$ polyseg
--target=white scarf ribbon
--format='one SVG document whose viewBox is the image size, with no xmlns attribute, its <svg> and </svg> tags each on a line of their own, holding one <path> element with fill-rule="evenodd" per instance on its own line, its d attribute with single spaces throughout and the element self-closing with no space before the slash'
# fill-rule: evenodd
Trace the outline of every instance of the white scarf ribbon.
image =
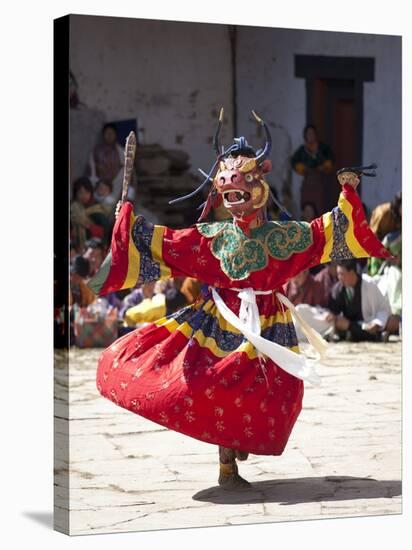
<svg viewBox="0 0 412 550">
<path fill-rule="evenodd" d="M 252 288 L 247 288 L 239 291 L 238 296 L 240 298 L 241 302 L 239 313 L 239 319 L 249 330 L 255 334 L 260 335 L 261 331 L 259 312 L 258 307 L 256 301 L 256 291 Z M 267 293 L 270 294 L 271 290 Z"/>
<path fill-rule="evenodd" d="M 264 338 L 260 335 L 261 329 L 258 307 L 256 301 L 256 295 L 273 293 L 270 291 L 256 291 L 252 288 L 240 289 L 234 288 L 230 290 L 236 290 L 241 301 L 239 317 L 232 311 L 228 307 L 215 288 L 212 287 L 212 295 L 217 308 L 224 319 L 241 332 L 258 351 L 268 357 L 278 366 L 290 374 L 313 385 L 320 385 L 321 381 L 314 367 L 325 354 L 327 344 L 319 334 L 304 321 L 291 302 L 284 296 L 277 292 L 276 296 L 280 302 L 290 309 L 295 321 L 301 325 L 302 331 L 308 339 L 309 343 L 313 346 L 318 353 L 318 359 L 309 359 L 302 354 L 298 354 L 285 347 Z"/>
</svg>

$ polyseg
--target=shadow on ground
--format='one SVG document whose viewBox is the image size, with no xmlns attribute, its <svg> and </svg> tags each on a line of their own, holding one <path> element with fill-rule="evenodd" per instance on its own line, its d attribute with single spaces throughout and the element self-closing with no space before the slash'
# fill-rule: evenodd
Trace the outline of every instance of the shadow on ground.
<svg viewBox="0 0 412 550">
<path fill-rule="evenodd" d="M 21 514 L 23 515 L 39 524 L 40 524 L 50 529 L 53 529 L 53 513 L 51 512 L 28 511 L 26 511 Z"/>
<path fill-rule="evenodd" d="M 329 476 L 325 477 L 315 477 L 275 480 L 270 480 L 252 483 L 252 487 L 238 491 L 228 491 L 216 486 L 201 491 L 192 496 L 193 500 L 222 504 L 240 504 L 262 502 L 276 502 L 282 505 L 290 505 L 304 503 L 326 501 L 339 501 L 361 499 L 390 498 L 401 495 L 402 484 L 400 480 L 377 480 L 369 478 L 359 478 L 347 476 Z"/>
</svg>

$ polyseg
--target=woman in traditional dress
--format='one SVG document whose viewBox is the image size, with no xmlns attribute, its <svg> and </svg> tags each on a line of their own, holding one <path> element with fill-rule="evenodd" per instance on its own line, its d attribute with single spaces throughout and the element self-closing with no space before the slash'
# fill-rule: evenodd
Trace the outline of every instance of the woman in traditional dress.
<svg viewBox="0 0 412 550">
<path fill-rule="evenodd" d="M 279 291 L 288 279 L 311 266 L 337 259 L 374 255 L 384 257 L 389 255 L 367 225 L 360 200 L 355 190 L 361 174 L 352 170 L 338 174 L 342 189 L 338 207 L 309 223 L 292 221 L 266 221 L 266 204 L 270 191 L 264 177 L 270 170 L 271 139 L 267 125 L 256 116 L 266 133 L 266 145 L 256 152 L 243 137 L 235 138 L 234 144 L 222 152 L 218 143 L 222 112 L 215 138 L 216 161 L 202 185 L 188 196 L 193 196 L 210 182 L 212 186 L 198 223 L 186 229 L 175 230 L 147 223 L 143 217 L 134 215 L 132 203 L 126 202 L 122 205 L 113 232 L 111 250 L 100 271 L 89 284 L 97 294 L 133 287 L 138 283 L 171 277 L 193 277 L 203 282 L 202 293 L 194 304 L 122 337 L 103 352 L 98 362 L 97 386 L 101 394 L 118 405 L 168 428 L 218 446 L 220 463 L 219 484 L 228 489 L 247 487 L 249 483 L 239 475 L 236 460 L 245 460 L 249 453 L 260 455 L 281 455 L 301 410 L 305 380 L 316 384 L 319 380 L 311 361 L 300 353 L 291 313 L 296 314 L 293 306 Z M 210 209 L 223 201 L 233 220 L 203 223 Z M 323 351 L 323 341 L 306 327 L 306 335 L 318 350 Z"/>
<path fill-rule="evenodd" d="M 308 203 L 314 204 L 317 211 L 322 213 L 327 207 L 328 201 L 331 194 L 330 186 L 332 181 L 330 176 L 333 171 L 334 155 L 330 147 L 318 139 L 318 135 L 315 126 L 309 124 L 305 126 L 303 133 L 304 143 L 296 150 L 291 159 L 291 163 L 292 167 L 297 174 L 303 177 L 300 195 L 300 199 L 303 213 L 303 206 Z"/>
</svg>

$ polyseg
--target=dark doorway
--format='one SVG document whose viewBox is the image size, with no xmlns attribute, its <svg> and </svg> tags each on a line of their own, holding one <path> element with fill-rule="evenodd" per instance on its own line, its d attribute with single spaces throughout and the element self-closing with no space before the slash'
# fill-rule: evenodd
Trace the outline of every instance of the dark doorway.
<svg viewBox="0 0 412 550">
<path fill-rule="evenodd" d="M 337 168 L 360 164 L 361 158 L 360 144 L 357 134 L 359 123 L 356 119 L 356 104 L 355 81 L 350 79 L 324 79 L 318 78 L 313 81 L 312 102 L 308 118 L 318 129 L 320 139 L 330 145 L 335 155 L 335 164 Z M 328 186 L 326 192 L 328 209 L 336 204 L 340 188 L 335 176 L 328 176 Z"/>
<path fill-rule="evenodd" d="M 363 132 L 363 82 L 374 80 L 374 58 L 359 58 L 295 55 L 295 76 L 306 79 L 306 120 L 317 127 L 320 140 L 326 142 L 334 151 L 336 169 L 346 166 L 362 164 Z M 340 190 L 338 183 L 334 174 L 327 178 L 325 192 L 325 201 L 329 208 L 333 208 L 336 204 Z"/>
</svg>

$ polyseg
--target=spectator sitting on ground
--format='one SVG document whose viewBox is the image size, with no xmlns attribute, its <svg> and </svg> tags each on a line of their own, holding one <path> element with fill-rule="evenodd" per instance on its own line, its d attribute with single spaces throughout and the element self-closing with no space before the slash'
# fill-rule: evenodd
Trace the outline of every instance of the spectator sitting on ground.
<svg viewBox="0 0 412 550">
<path fill-rule="evenodd" d="M 157 285 L 155 281 L 142 284 L 142 295 L 143 299 L 136 305 L 126 310 L 124 314 L 124 324 L 129 327 L 135 327 L 147 323 L 153 322 L 180 309 L 187 304 L 186 298 L 180 291 L 184 278 L 176 277 L 168 281 L 166 285 Z"/>
<path fill-rule="evenodd" d="M 329 263 L 321 265 L 321 269 L 314 275 L 314 279 L 322 286 L 323 290 L 323 295 L 325 299 L 324 304 L 326 308 L 329 303 L 332 289 L 338 280 L 337 277 L 337 270 L 335 262 L 329 262 Z"/>
<path fill-rule="evenodd" d="M 389 302 L 379 289 L 375 281 L 365 274 L 359 275 L 357 271 L 357 264 L 355 260 L 337 261 L 337 271 L 338 283 L 333 287 L 331 299 L 329 305 L 330 313 L 327 317 L 327 320 L 334 323 L 336 333 L 339 339 L 344 339 L 356 342 L 363 341 L 381 341 L 384 332 L 384 340 L 389 334 L 398 332 L 399 322 L 392 314 Z"/>
<path fill-rule="evenodd" d="M 285 294 L 296 307 L 297 311 L 308 324 L 323 336 L 327 335 L 331 330 L 331 323 L 327 318 L 329 312 L 326 308 L 329 303 L 332 280 L 333 268 L 325 267 L 321 272 L 314 276 L 306 269 L 288 281 L 284 287 Z M 297 336 L 299 340 L 305 340 L 306 338 L 298 323 L 296 329 Z M 331 274 L 329 273 L 330 268 Z"/>
<path fill-rule="evenodd" d="M 400 232 L 394 232 L 386 235 L 381 243 L 393 254 L 393 259 L 389 259 L 383 262 L 372 263 L 375 269 L 374 279 L 377 283 L 382 293 L 388 298 L 391 308 L 392 314 L 400 317 L 402 314 L 402 238 Z M 371 260 L 378 260 L 376 257 Z"/>
<path fill-rule="evenodd" d="M 92 277 L 100 268 L 104 260 L 106 253 L 106 248 L 100 238 L 92 238 L 85 242 L 85 250 L 82 256 L 87 259 L 89 263 L 89 273 L 87 277 L 88 278 Z M 110 306 L 118 311 L 121 306 L 121 299 L 118 297 L 116 292 L 111 292 L 105 295 L 105 299 Z"/>
<path fill-rule="evenodd" d="M 70 279 L 69 302 L 70 308 L 73 304 L 77 304 L 81 307 L 86 307 L 95 301 L 96 297 L 92 291 L 88 287 L 85 282 L 88 276 L 89 270 L 90 268 L 89 261 L 81 255 L 74 256 L 74 258 L 70 267 Z"/>
<path fill-rule="evenodd" d="M 93 277 L 100 267 L 103 262 L 105 255 L 105 247 L 101 239 L 97 238 L 93 238 L 86 241 L 85 246 L 85 251 L 82 256 L 87 259 L 89 263 L 90 267 L 88 277 Z"/>
<path fill-rule="evenodd" d="M 140 290 L 140 293 L 134 291 L 134 299 L 138 300 L 137 304 L 131 307 L 127 308 L 123 315 L 124 324 L 129 327 L 135 327 L 147 323 L 153 322 L 166 315 L 166 308 L 165 295 L 161 292 L 155 294 L 155 289 L 156 281 L 151 281 L 143 284 L 140 289 L 135 289 L 136 291 Z"/>
<path fill-rule="evenodd" d="M 94 197 L 95 201 L 103 207 L 108 218 L 114 217 L 114 212 L 116 203 L 116 199 L 113 193 L 112 194 L 113 187 L 111 182 L 106 180 L 99 180 L 96 184 L 94 193 Z"/>
<path fill-rule="evenodd" d="M 304 270 L 287 282 L 284 287 L 285 294 L 294 305 L 303 304 L 307 304 L 313 306 L 317 306 L 326 307 L 329 301 L 329 294 L 325 294 L 324 289 L 324 285 L 313 276 L 308 270 Z"/>
<path fill-rule="evenodd" d="M 138 305 L 146 298 L 152 298 L 154 292 L 154 288 L 156 283 L 154 281 L 136 287 L 123 298 L 122 303 L 119 310 L 119 318 L 124 318 L 126 311 Z"/>
<path fill-rule="evenodd" d="M 165 294 L 167 287 L 173 285 L 173 281 L 159 280 L 145 283 L 145 284 L 137 286 L 123 298 L 119 311 L 119 317 L 123 319 L 126 313 L 126 311 L 140 304 L 145 299 L 151 299 L 154 294 Z"/>
<path fill-rule="evenodd" d="M 93 194 L 93 186 L 88 178 L 82 177 L 74 181 L 73 185 L 72 200 L 70 211 L 70 218 L 73 235 L 77 249 L 82 250 L 87 239 L 93 237 L 98 237 L 107 242 L 111 226 L 110 222 L 106 215 L 103 207 L 94 201 Z"/>
</svg>

